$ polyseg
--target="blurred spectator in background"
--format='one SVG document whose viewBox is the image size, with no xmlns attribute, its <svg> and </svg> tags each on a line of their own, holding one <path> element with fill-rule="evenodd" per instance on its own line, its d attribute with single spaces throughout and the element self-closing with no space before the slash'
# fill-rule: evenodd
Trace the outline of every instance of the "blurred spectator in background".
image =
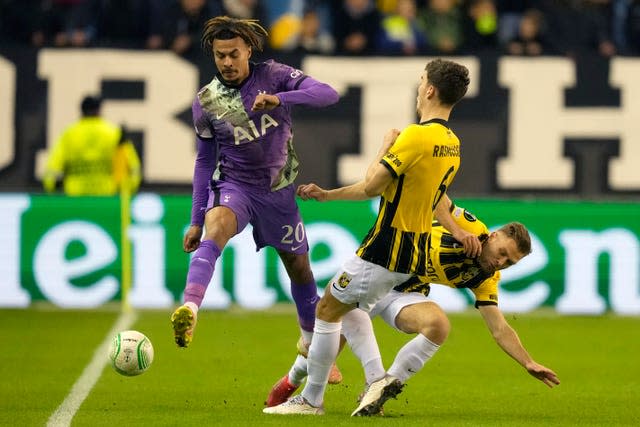
<svg viewBox="0 0 640 427">
<path fill-rule="evenodd" d="M 217 16 L 223 13 L 221 5 L 217 8 L 205 0 L 178 0 L 169 5 L 167 9 L 167 17 L 164 37 L 167 42 L 168 48 L 177 54 L 182 55 L 187 53 L 191 50 L 195 50 L 199 51 L 200 47 L 199 43 L 201 32 L 205 22 L 213 16 Z"/>
<path fill-rule="evenodd" d="M 549 36 L 553 42 L 554 48 L 561 54 L 572 57 L 587 53 L 594 52 L 606 57 L 610 57 L 616 54 L 616 49 L 611 37 L 611 0 L 540 0 L 540 6 L 548 24 Z"/>
<path fill-rule="evenodd" d="M 243 19 L 256 19 L 262 22 L 267 22 L 266 17 L 266 12 L 261 0 L 222 0 L 223 14 L 234 18 Z"/>
<path fill-rule="evenodd" d="M 100 5 L 98 23 L 98 43 L 103 46 L 129 46 L 137 48 L 158 48 L 161 44 L 150 40 L 151 34 L 161 37 L 163 20 L 165 15 L 164 7 L 167 3 L 162 0 L 100 0 Z"/>
<path fill-rule="evenodd" d="M 117 194 L 122 185 L 126 185 L 129 192 L 136 192 L 141 180 L 140 161 L 133 144 L 125 136 L 124 130 L 100 117 L 101 101 L 99 97 L 87 96 L 81 101 L 81 119 L 64 130 L 50 152 L 43 180 L 44 189 L 48 192 L 54 191 L 58 179 L 62 177 L 64 193 L 70 196 L 108 196 Z"/>
<path fill-rule="evenodd" d="M 381 18 L 380 14 L 371 0 L 333 0 L 332 5 L 332 12 L 333 34 L 336 45 L 336 53 L 350 55 L 364 55 L 376 53 L 376 42 L 380 29 L 380 24 Z"/>
<path fill-rule="evenodd" d="M 506 44 L 506 53 L 513 55 L 536 56 L 546 54 L 550 54 L 551 50 L 544 33 L 544 16 L 539 10 L 533 9 L 529 9 L 522 15 L 516 36 Z"/>
<path fill-rule="evenodd" d="M 297 52 L 307 54 L 322 54 L 327 55 L 333 53 L 335 45 L 333 37 L 329 31 L 322 25 L 320 14 L 318 10 L 314 8 L 308 8 L 304 13 L 302 18 L 300 31 L 297 39 L 297 43 L 294 49 Z"/>
<path fill-rule="evenodd" d="M 303 29 L 302 24 L 303 15 L 307 1 L 305 0 L 269 0 L 263 2 L 264 10 L 264 22 L 269 29 L 269 46 L 276 50 L 293 51 L 298 45 L 300 36 Z"/>
<path fill-rule="evenodd" d="M 199 34 L 198 30 L 204 18 L 223 15 L 243 19 L 256 19 L 266 24 L 270 31 L 269 47 L 275 50 L 300 53 L 357 55 L 474 54 L 488 50 L 522 55 L 559 54 L 571 57 L 594 52 L 605 57 L 640 54 L 640 0 L 0 0 L 0 42 L 30 44 L 37 47 L 85 47 L 108 46 L 156 49 L 170 49 L 181 55 L 189 55 Z"/>
<path fill-rule="evenodd" d="M 626 46 L 630 54 L 636 55 L 640 55 L 640 0 L 633 0 L 629 6 L 629 9 L 627 17 L 625 32 L 627 35 Z"/>
<path fill-rule="evenodd" d="M 329 18 L 330 7 L 325 0 L 273 0 L 265 3 L 265 10 L 269 18 L 269 45 L 272 49 L 288 51 L 304 54 L 331 54 L 334 49 L 334 40 L 326 22 Z"/>
<path fill-rule="evenodd" d="M 496 0 L 496 7 L 499 18 L 498 23 L 498 43 L 502 46 L 506 46 L 508 42 L 516 38 L 519 31 L 520 20 L 526 10 L 531 9 L 536 7 L 537 0 Z"/>
<path fill-rule="evenodd" d="M 392 14 L 396 12 L 398 0 L 375 0 L 375 4 L 380 13 L 386 15 Z"/>
<path fill-rule="evenodd" d="M 40 2 L 40 9 L 36 18 L 32 42 L 37 46 L 52 45 L 56 47 L 87 47 L 92 43 L 96 35 L 97 23 L 99 8 L 99 2 L 94 0 L 45 0 Z"/>
<path fill-rule="evenodd" d="M 437 53 L 442 53 L 449 54 L 458 50 L 461 46 L 463 42 L 463 21 L 462 12 L 458 4 L 457 0 L 425 0 L 425 6 L 418 13 L 418 20 L 419 24 L 426 36 L 428 46 Z"/>
<path fill-rule="evenodd" d="M 395 12 L 387 15 L 382 19 L 380 36 L 378 46 L 378 52 L 384 54 L 390 54 L 413 55 L 423 51 L 426 46 L 425 36 L 420 29 L 416 20 L 416 13 L 417 9 L 415 0 L 397 0 Z"/>
<path fill-rule="evenodd" d="M 0 41 L 26 43 L 32 43 L 36 22 L 40 14 L 40 7 L 38 1 L 12 0 L 0 0 Z"/>
<path fill-rule="evenodd" d="M 465 16 L 463 20 L 464 26 L 464 44 L 465 50 L 475 53 L 479 51 L 488 49 L 495 50 L 498 45 L 498 17 L 496 7 L 494 0 L 469 0 L 467 6 Z"/>
<path fill-rule="evenodd" d="M 627 55 L 636 55 L 640 53 L 640 0 L 612 0 L 612 38 L 619 53 Z"/>
</svg>

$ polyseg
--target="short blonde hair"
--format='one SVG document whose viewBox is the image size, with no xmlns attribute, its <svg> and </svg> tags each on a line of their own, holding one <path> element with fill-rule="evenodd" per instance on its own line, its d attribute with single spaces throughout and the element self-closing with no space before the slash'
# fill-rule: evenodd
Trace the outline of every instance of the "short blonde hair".
<svg viewBox="0 0 640 427">
<path fill-rule="evenodd" d="M 518 250 L 525 256 L 531 253 L 531 241 L 530 236 L 528 231 L 524 225 L 518 222 L 510 222 L 497 230 L 498 232 L 502 232 L 508 237 L 514 240 L 516 243 Z"/>
</svg>

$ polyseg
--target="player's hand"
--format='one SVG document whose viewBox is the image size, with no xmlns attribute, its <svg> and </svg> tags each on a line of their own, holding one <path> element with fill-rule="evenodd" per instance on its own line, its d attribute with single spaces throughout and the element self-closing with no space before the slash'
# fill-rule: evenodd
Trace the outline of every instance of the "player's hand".
<svg viewBox="0 0 640 427">
<path fill-rule="evenodd" d="M 556 374 L 550 369 L 546 367 L 535 362 L 530 362 L 532 363 L 527 364 L 526 368 L 529 373 L 530 374 L 544 383 L 551 388 L 555 386 L 561 384 Z"/>
<path fill-rule="evenodd" d="M 202 234 L 202 226 L 196 225 L 191 225 L 185 234 L 183 241 L 183 250 L 188 253 L 195 251 L 199 247 Z"/>
<path fill-rule="evenodd" d="M 252 107 L 252 111 L 269 111 L 275 108 L 280 105 L 280 100 L 277 96 L 264 93 L 259 93 L 254 102 Z"/>
<path fill-rule="evenodd" d="M 326 201 L 328 196 L 328 191 L 320 187 L 314 183 L 305 184 L 298 186 L 297 191 L 297 195 L 304 200 L 309 200 Z"/>
<path fill-rule="evenodd" d="M 453 237 L 462 244 L 464 248 L 465 255 L 471 258 L 475 258 L 481 254 L 482 250 L 482 245 L 479 239 L 475 234 L 467 232 L 466 230 L 460 229 L 460 231 Z"/>
</svg>

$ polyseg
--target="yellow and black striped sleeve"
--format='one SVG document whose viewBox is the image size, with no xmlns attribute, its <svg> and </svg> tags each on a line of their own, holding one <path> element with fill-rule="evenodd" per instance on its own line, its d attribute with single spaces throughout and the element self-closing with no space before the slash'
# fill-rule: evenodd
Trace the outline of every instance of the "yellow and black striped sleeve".
<svg viewBox="0 0 640 427">
<path fill-rule="evenodd" d="M 475 306 L 477 309 L 479 306 L 490 305 L 498 305 L 498 284 L 501 276 L 499 271 L 496 271 L 493 276 L 483 281 L 479 286 L 475 288 L 471 288 L 472 293 L 473 292 L 476 299 Z"/>
</svg>

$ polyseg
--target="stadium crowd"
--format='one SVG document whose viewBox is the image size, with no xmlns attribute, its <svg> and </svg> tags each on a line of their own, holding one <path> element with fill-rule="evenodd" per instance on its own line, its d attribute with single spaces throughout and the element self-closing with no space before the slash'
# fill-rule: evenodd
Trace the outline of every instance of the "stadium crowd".
<svg viewBox="0 0 640 427">
<path fill-rule="evenodd" d="M 233 17 L 259 19 L 270 31 L 269 49 L 331 55 L 377 55 L 470 54 L 487 51 L 516 55 L 562 55 L 573 56 L 591 52 L 607 57 L 615 55 L 640 55 L 640 0 L 0 0 L 0 43 L 22 43 L 40 47 L 128 47 L 154 49 L 170 49 L 183 56 L 199 49 L 201 28 L 209 17 L 225 14 Z"/>
</svg>

